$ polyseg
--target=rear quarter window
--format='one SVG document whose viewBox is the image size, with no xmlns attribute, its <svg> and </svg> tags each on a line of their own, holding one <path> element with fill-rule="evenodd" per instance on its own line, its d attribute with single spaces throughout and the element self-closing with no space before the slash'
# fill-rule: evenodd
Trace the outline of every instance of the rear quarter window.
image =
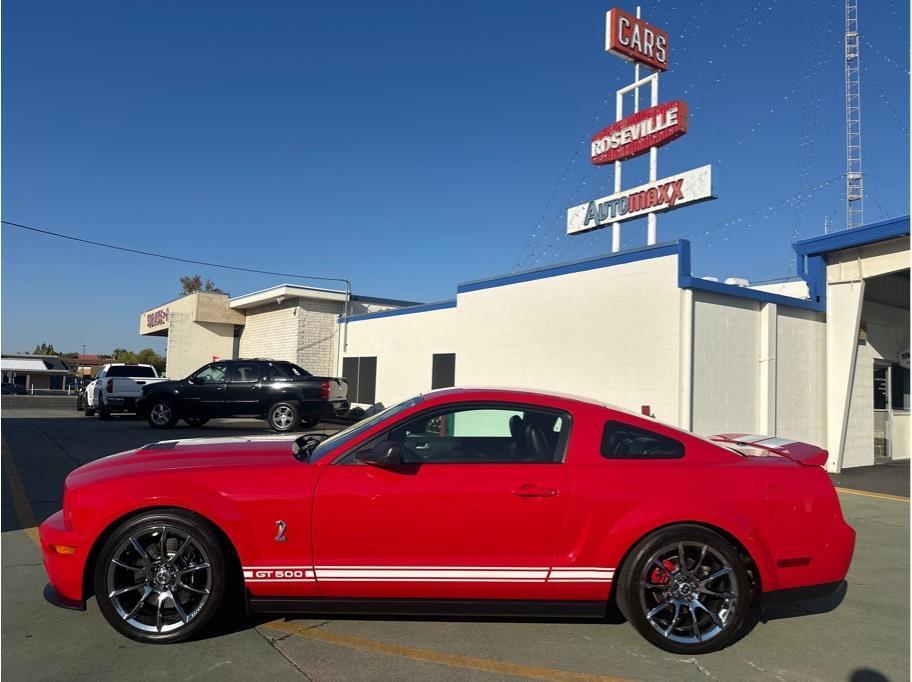
<svg viewBox="0 0 912 682">
<path fill-rule="evenodd" d="M 652 431 L 616 421 L 610 421 L 605 424 L 601 444 L 601 455 L 608 459 L 678 459 L 684 457 L 684 445 L 679 441 Z"/>
</svg>

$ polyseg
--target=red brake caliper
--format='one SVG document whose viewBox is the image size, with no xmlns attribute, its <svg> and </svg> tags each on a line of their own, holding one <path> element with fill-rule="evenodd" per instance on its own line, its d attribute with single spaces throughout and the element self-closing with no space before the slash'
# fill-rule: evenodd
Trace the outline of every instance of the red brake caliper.
<svg viewBox="0 0 912 682">
<path fill-rule="evenodd" d="M 656 567 L 655 567 L 650 575 L 650 582 L 659 585 L 668 583 L 669 579 L 669 574 L 673 572 L 677 567 L 669 560 L 667 559 L 662 562 L 667 572 L 667 573 Z"/>
</svg>

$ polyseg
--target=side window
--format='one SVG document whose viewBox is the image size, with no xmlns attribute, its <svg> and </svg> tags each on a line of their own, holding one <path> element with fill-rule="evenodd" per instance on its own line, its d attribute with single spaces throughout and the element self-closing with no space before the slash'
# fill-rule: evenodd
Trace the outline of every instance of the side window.
<svg viewBox="0 0 912 682">
<path fill-rule="evenodd" d="M 228 381 L 234 383 L 251 383 L 259 381 L 260 368 L 258 363 L 234 363 L 229 367 L 228 377 Z"/>
<path fill-rule="evenodd" d="M 604 427 L 601 445 L 601 453 L 603 457 L 611 459 L 675 459 L 684 457 L 684 447 L 682 443 L 674 439 L 657 434 L 651 431 L 616 421 L 608 421 Z"/>
<path fill-rule="evenodd" d="M 455 386 L 455 353 L 446 353 L 444 354 L 433 354 L 432 359 L 432 376 L 431 389 L 445 388 Z"/>
<path fill-rule="evenodd" d="M 391 430 L 389 439 L 402 444 L 402 455 L 404 463 L 553 463 L 562 462 L 570 430 L 570 416 L 563 412 L 539 409 L 518 405 L 494 405 L 452 408 L 427 413 Z"/>
<path fill-rule="evenodd" d="M 221 383 L 225 381 L 227 366 L 223 363 L 217 363 L 205 367 L 198 371 L 193 377 L 196 383 L 203 384 Z"/>
</svg>

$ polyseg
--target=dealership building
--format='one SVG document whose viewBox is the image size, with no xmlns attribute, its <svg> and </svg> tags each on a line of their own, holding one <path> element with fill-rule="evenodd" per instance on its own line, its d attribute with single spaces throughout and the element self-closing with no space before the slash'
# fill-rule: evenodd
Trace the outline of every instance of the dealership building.
<svg viewBox="0 0 912 682">
<path fill-rule="evenodd" d="M 198 292 L 141 314 L 140 333 L 168 336 L 168 376 L 184 376 L 214 358 L 269 357 L 294 361 L 314 373 L 335 373 L 348 377 L 352 402 L 391 404 L 418 393 L 450 385 L 516 386 L 579 394 L 638 411 L 697 433 L 750 432 L 791 438 L 826 446 L 830 471 L 909 457 L 910 401 L 909 358 L 909 217 L 903 217 L 794 243 L 800 278 L 758 286 L 725 283 L 692 275 L 690 242 L 681 240 L 462 283 L 451 300 L 421 304 L 345 294 L 340 291 L 284 285 L 237 297 Z"/>
</svg>

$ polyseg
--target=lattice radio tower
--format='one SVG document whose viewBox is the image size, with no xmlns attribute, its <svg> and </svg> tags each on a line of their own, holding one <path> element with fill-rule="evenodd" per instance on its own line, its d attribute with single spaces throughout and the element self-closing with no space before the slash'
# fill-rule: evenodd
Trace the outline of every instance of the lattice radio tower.
<svg viewBox="0 0 912 682">
<path fill-rule="evenodd" d="M 863 180 L 861 160 L 861 107 L 860 84 L 860 39 L 858 27 L 858 0 L 845 0 L 845 81 L 846 103 L 846 206 L 847 228 L 851 229 L 863 225 Z"/>
</svg>

